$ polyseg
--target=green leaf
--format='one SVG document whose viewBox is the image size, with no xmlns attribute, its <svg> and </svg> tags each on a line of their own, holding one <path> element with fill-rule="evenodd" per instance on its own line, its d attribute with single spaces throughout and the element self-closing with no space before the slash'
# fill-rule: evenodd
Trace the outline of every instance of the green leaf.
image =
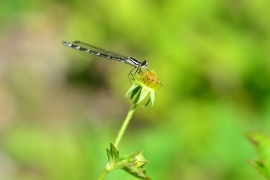
<svg viewBox="0 0 270 180">
<path fill-rule="evenodd" d="M 268 180 L 270 180 L 270 178 L 269 169 L 265 166 L 264 162 L 262 162 L 258 159 L 254 160 L 247 160 L 249 163 L 250 164 L 262 175 Z"/>
<path fill-rule="evenodd" d="M 111 142 L 110 145 L 110 150 L 106 149 L 107 154 L 108 158 L 108 162 L 106 168 L 109 171 L 113 170 L 114 168 L 115 170 L 115 167 L 119 160 L 119 152 Z"/>
<path fill-rule="evenodd" d="M 129 89 L 126 94 L 126 98 L 127 98 L 129 93 L 133 91 L 135 89 L 139 87 L 140 89 L 140 86 L 136 84 L 133 84 Z"/>
<path fill-rule="evenodd" d="M 134 99 L 133 98 L 136 94 L 140 92 L 141 88 L 140 86 L 139 86 L 135 88 L 132 92 L 130 99 Z"/>
<path fill-rule="evenodd" d="M 150 178 L 146 175 L 146 171 L 143 169 L 139 169 L 135 168 L 132 166 L 128 167 L 127 167 L 122 170 L 124 170 L 130 174 L 138 178 L 143 179 L 150 180 Z"/>
<path fill-rule="evenodd" d="M 146 104 L 143 106 L 141 107 L 145 107 L 150 103 L 151 99 L 152 98 L 149 98 Z"/>
<path fill-rule="evenodd" d="M 151 91 L 150 94 L 150 98 L 152 103 L 151 107 L 153 107 L 154 102 L 156 93 L 154 92 L 156 91 Z"/>
<path fill-rule="evenodd" d="M 143 157 L 142 152 L 143 151 L 138 151 L 138 152 L 130 154 L 130 155 L 124 157 L 123 160 L 123 161 L 127 162 L 125 163 L 125 167 L 122 169 L 124 170 L 130 174 L 136 177 L 141 179 L 145 179 L 150 180 L 150 178 L 146 175 L 146 171 L 143 167 L 144 165 L 148 163 L 148 161 Z"/>
<path fill-rule="evenodd" d="M 149 93 L 150 92 L 148 88 L 144 86 L 143 86 L 139 94 L 138 95 L 139 97 L 137 101 L 136 100 L 136 104 L 138 104 L 145 99 L 145 98 Z"/>
<path fill-rule="evenodd" d="M 259 156 L 260 157 L 254 160 L 248 160 L 249 163 L 257 170 L 267 179 L 270 180 L 270 136 L 262 132 L 249 132 L 244 135 L 248 138 L 248 139 L 254 146 L 256 149 Z"/>
</svg>

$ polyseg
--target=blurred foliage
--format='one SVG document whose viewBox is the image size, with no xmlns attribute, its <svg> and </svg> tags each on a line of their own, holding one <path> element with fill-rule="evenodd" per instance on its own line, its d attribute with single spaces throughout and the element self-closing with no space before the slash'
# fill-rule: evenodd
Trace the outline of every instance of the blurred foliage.
<svg viewBox="0 0 270 180">
<path fill-rule="evenodd" d="M 0 179 L 8 180 L 41 179 L 96 179 L 107 161 L 105 150 L 114 139 L 130 104 L 124 97 L 130 83 L 126 77 L 131 68 L 127 65 L 113 61 L 100 60 L 96 57 L 85 57 L 62 45 L 61 41 L 81 40 L 94 45 L 142 60 L 147 59 L 149 63 L 149 69 L 156 71 L 163 86 L 158 92 L 154 107 L 140 109 L 136 112 L 118 149 L 124 154 L 144 149 L 144 156 L 150 161 L 147 165 L 147 173 L 152 179 L 241 180 L 263 178 L 246 163 L 245 158 L 254 157 L 255 153 L 243 136 L 243 131 L 261 129 L 267 132 L 269 128 L 270 108 L 270 21 L 269 0 L 247 1 L 222 0 L 218 1 L 163 1 L 144 0 L 128 1 L 121 0 L 109 1 L 101 0 L 77 1 L 73 0 L 65 1 L 5 0 L 0 2 L 0 132 Z M 109 174 L 106 179 L 135 179 L 124 172 L 118 171 Z"/>
<path fill-rule="evenodd" d="M 254 160 L 248 160 L 249 163 L 257 170 L 268 180 L 270 179 L 270 172 L 269 174 L 270 168 L 270 137 L 269 135 L 262 132 L 248 132 L 245 134 L 249 141 L 253 144 L 257 151 L 260 157 Z"/>
</svg>

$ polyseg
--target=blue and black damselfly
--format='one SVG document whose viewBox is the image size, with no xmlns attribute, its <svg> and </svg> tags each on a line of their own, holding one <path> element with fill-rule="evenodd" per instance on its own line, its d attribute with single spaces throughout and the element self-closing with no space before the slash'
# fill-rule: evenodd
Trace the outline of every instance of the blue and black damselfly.
<svg viewBox="0 0 270 180">
<path fill-rule="evenodd" d="M 134 78 L 134 76 L 136 73 L 141 71 L 141 69 L 147 69 L 147 61 L 145 61 L 145 60 L 141 62 L 134 58 L 129 56 L 125 56 L 117 53 L 100 48 L 80 41 L 75 41 L 71 43 L 70 43 L 66 41 L 62 41 L 62 44 L 66 46 L 86 53 L 104 58 L 105 58 L 122 62 L 130 65 L 134 67 L 130 72 L 129 71 L 128 78 L 131 74 Z M 132 73 L 135 69 L 135 73 L 133 75 Z"/>
</svg>

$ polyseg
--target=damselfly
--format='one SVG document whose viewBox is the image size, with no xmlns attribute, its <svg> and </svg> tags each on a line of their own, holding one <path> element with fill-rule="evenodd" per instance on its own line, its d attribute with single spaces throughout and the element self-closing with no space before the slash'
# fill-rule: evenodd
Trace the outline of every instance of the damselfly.
<svg viewBox="0 0 270 180">
<path fill-rule="evenodd" d="M 62 41 L 62 44 L 66 46 L 70 47 L 83 52 L 94 55 L 104 58 L 115 60 L 128 64 L 134 67 L 130 72 L 129 71 L 128 78 L 131 74 L 134 77 L 135 74 L 142 69 L 147 69 L 147 61 L 145 61 L 145 60 L 141 62 L 132 57 L 128 56 L 126 56 L 110 51 L 94 46 L 80 41 L 75 41 L 71 43 L 70 43 L 66 41 Z M 132 73 L 136 68 L 134 75 Z"/>
</svg>

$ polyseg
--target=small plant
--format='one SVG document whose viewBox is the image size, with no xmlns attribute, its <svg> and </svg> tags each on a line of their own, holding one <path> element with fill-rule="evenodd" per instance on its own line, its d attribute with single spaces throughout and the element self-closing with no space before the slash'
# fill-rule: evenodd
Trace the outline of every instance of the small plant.
<svg viewBox="0 0 270 180">
<path fill-rule="evenodd" d="M 110 143 L 110 150 L 107 150 L 108 161 L 104 169 L 99 178 L 99 180 L 103 180 L 108 172 L 117 169 L 122 169 L 134 176 L 143 179 L 151 179 L 146 175 L 146 171 L 142 167 L 149 162 L 143 158 L 141 151 L 124 156 L 120 156 L 120 154 L 117 147 L 132 116 L 138 104 L 142 102 L 149 94 L 149 98 L 145 106 L 146 106 L 151 102 L 152 107 L 155 99 L 155 90 L 162 86 L 160 82 L 157 77 L 156 73 L 147 69 L 147 61 L 143 61 L 141 62 L 132 57 L 120 55 L 120 54 L 97 47 L 90 44 L 85 43 L 81 41 L 75 41 L 71 43 L 62 40 L 62 44 L 66 46 L 85 53 L 105 58 L 112 60 L 116 60 L 130 65 L 134 67 L 131 71 L 128 76 L 132 76 L 133 83 L 131 87 L 126 94 L 126 98 L 130 94 L 130 99 L 133 99 L 135 97 L 133 104 L 129 110 L 127 115 L 124 121 L 114 144 Z M 143 72 L 142 68 L 147 70 L 148 72 Z M 134 74 L 131 73 L 135 70 Z"/>
<path fill-rule="evenodd" d="M 133 83 L 129 90 L 128 90 L 126 94 L 126 99 L 130 94 L 130 100 L 134 99 L 131 107 L 129 110 L 127 115 L 117 136 L 116 140 L 114 144 L 110 143 L 110 149 L 106 149 L 108 158 L 108 161 L 105 167 L 98 180 L 103 180 L 108 173 L 113 170 L 117 169 L 121 169 L 136 177 L 141 179 L 145 179 L 149 180 L 150 178 L 146 175 L 146 171 L 143 166 L 149 162 L 142 156 L 142 151 L 138 151 L 124 156 L 120 156 L 120 153 L 117 148 L 122 137 L 135 110 L 139 103 L 141 103 L 144 99 L 149 98 L 144 106 L 148 106 L 151 101 L 151 106 L 153 106 L 156 93 L 154 91 L 162 86 L 155 72 L 151 71 L 144 72 L 140 70 L 133 79 Z"/>
</svg>

